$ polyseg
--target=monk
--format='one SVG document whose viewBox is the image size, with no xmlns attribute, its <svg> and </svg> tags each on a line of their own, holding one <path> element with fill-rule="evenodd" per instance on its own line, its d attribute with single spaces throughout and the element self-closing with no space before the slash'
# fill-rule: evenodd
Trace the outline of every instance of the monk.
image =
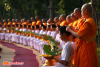
<svg viewBox="0 0 100 67">
<path fill-rule="evenodd" d="M 27 24 L 31 26 L 32 24 L 31 25 L 30 20 L 27 20 Z"/>
<path fill-rule="evenodd" d="M 49 18 L 49 24 L 51 25 L 55 24 L 54 23 L 52 18 Z"/>
<path fill-rule="evenodd" d="M 65 15 L 63 13 L 61 16 L 62 23 L 60 23 L 60 26 L 63 26 L 68 25 L 67 22 L 66 18 L 65 20 Z"/>
<path fill-rule="evenodd" d="M 4 19 L 3 21 L 3 25 L 7 25 L 7 23 Z"/>
<path fill-rule="evenodd" d="M 81 16 L 81 10 L 79 8 L 75 8 L 74 10 L 74 14 L 77 19 L 78 17 L 78 19 L 73 25 L 75 28 L 80 29 L 81 26 L 83 25 L 84 21 L 82 17 Z"/>
<path fill-rule="evenodd" d="M 75 13 L 71 13 L 71 17 L 72 23 L 69 24 L 69 26 L 73 26 L 73 24 L 76 19 L 75 15 L 73 14 Z"/>
<path fill-rule="evenodd" d="M 82 25 L 77 33 L 70 29 L 70 27 L 67 27 L 66 30 L 70 32 L 76 37 L 78 38 L 78 40 L 76 44 L 77 44 L 76 56 L 75 67 L 100 67 L 98 65 L 98 61 L 97 52 L 95 40 L 97 27 L 95 22 L 93 18 L 92 17 L 92 9 L 90 4 L 84 4 L 81 9 L 82 18 L 85 18 L 86 20 L 83 25 Z"/>
<path fill-rule="evenodd" d="M 8 19 L 8 25 L 10 25 L 11 27 L 12 23 L 10 20 L 11 19 Z"/>
<path fill-rule="evenodd" d="M 20 23 L 17 18 L 16 20 L 16 22 L 19 26 Z"/>
<path fill-rule="evenodd" d="M 59 19 L 58 17 L 55 17 L 54 20 L 56 23 L 57 24 L 59 25 L 60 24 Z"/>
<path fill-rule="evenodd" d="M 12 25 L 16 26 L 16 24 L 15 19 L 12 19 L 12 23 L 13 21 Z"/>
<path fill-rule="evenodd" d="M 70 15 L 69 14 L 66 18 L 68 26 L 70 23 L 72 23 L 72 20 Z"/>
<path fill-rule="evenodd" d="M 37 20 L 36 25 L 41 25 L 41 21 L 40 21 L 38 16 L 36 16 L 35 19 Z"/>
<path fill-rule="evenodd" d="M 33 17 L 31 17 L 32 25 L 33 26 L 37 25 L 36 24 L 36 22 L 35 22 Z"/>
<path fill-rule="evenodd" d="M 23 18 L 23 21 L 26 26 L 28 25 L 28 24 L 25 18 Z"/>
<path fill-rule="evenodd" d="M 45 27 L 47 25 L 46 21 L 44 20 L 46 19 L 42 19 L 42 23 Z"/>
</svg>

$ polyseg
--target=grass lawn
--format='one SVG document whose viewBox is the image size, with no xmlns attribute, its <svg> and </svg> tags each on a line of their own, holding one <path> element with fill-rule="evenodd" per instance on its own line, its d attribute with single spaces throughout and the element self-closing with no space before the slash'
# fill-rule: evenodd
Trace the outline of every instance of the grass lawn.
<svg viewBox="0 0 100 67">
<path fill-rule="evenodd" d="M 100 48 L 97 48 L 98 57 L 99 61 L 99 67 L 100 67 Z"/>
</svg>

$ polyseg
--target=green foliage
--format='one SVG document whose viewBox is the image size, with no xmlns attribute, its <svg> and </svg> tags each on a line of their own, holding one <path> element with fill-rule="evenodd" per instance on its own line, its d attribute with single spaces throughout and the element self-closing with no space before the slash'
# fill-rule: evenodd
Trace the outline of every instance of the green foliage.
<svg viewBox="0 0 100 67">
<path fill-rule="evenodd" d="M 55 49 L 57 48 L 55 46 L 53 52 L 50 48 L 50 46 L 46 45 L 45 45 L 43 47 L 44 52 L 49 55 L 54 56 L 56 56 L 60 54 L 62 52 Z"/>
<path fill-rule="evenodd" d="M 31 31 L 27 31 L 25 32 L 26 34 L 33 33 Z"/>
<path fill-rule="evenodd" d="M 14 18 L 18 18 L 19 20 L 20 16 L 22 18 L 24 17 L 28 19 L 31 19 L 29 18 L 33 16 L 34 18 L 37 14 L 40 18 L 40 19 L 45 18 L 46 14 L 47 14 L 47 10 L 50 4 L 50 0 L 7 0 L 7 3 L 10 7 L 11 8 L 7 11 L 5 11 L 5 17 L 6 15 L 5 19 L 12 18 L 10 19 Z M 82 8 L 80 7 L 86 2 L 87 3 L 91 1 L 89 0 L 52 0 L 53 2 L 54 13 L 53 14 L 54 18 L 55 16 L 59 16 L 61 14 L 66 14 L 67 15 L 73 12 L 74 9 L 78 7 L 78 8 Z M 5 0 L 0 0 L 0 18 L 2 18 L 4 10 L 4 8 Z M 98 6 L 100 6 L 100 0 L 96 0 Z"/>
</svg>

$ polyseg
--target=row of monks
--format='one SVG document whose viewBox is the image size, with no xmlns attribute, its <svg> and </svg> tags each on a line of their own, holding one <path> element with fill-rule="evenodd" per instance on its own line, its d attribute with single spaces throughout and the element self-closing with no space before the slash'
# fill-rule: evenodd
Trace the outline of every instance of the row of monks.
<svg viewBox="0 0 100 67">
<path fill-rule="evenodd" d="M 95 37 L 97 28 L 94 20 L 92 17 L 92 9 L 90 4 L 84 4 L 81 9 L 79 8 L 75 8 L 73 12 L 73 13 L 69 14 L 71 15 L 66 16 L 63 14 L 59 16 L 61 17 L 55 17 L 54 19 L 55 23 L 54 24 L 53 19 L 50 18 L 47 22 L 43 19 L 42 18 L 42 22 L 37 15 L 36 18 L 35 16 L 36 22 L 32 16 L 31 20 L 32 22 L 31 24 L 29 20 L 27 21 L 24 19 L 21 20 L 21 24 L 16 18 L 16 22 L 13 18 L 12 23 L 8 18 L 8 24 L 4 19 L 3 21 L 4 23 L 0 25 L 0 30 L 6 30 L 6 28 L 15 27 L 16 30 L 25 31 L 23 32 L 27 31 L 31 31 L 39 34 L 44 34 L 50 36 L 52 36 L 55 41 L 60 42 L 60 43 L 59 47 L 63 50 L 65 49 L 64 46 L 66 43 L 66 42 L 62 40 L 60 33 L 59 35 L 59 30 L 62 26 L 63 27 L 67 28 L 65 30 L 69 32 L 74 36 L 69 38 L 68 39 L 65 35 L 65 38 L 69 40 L 73 45 L 75 49 L 74 52 L 74 66 L 77 67 L 98 67 L 98 61 L 96 45 L 95 41 Z M 43 40 L 43 39 L 31 37 L 25 35 L 24 37 L 24 35 L 20 35 L 13 33 L 0 33 L 0 38 L 1 40 L 6 39 L 4 40 L 18 43 L 25 45 L 28 45 L 37 50 L 40 51 L 41 54 L 46 54 L 43 51 L 43 45 L 47 44 L 48 42 Z M 60 66 L 62 67 L 66 66 L 71 67 L 70 63 L 68 62 L 69 63 L 68 65 L 66 61 L 62 60 L 54 59 L 56 60 L 60 63 L 64 65 Z M 45 58 L 42 57 L 42 61 L 45 61 Z M 67 56 L 68 55 L 65 55 L 61 57 Z M 68 26 L 66 27 L 64 26 Z M 65 52 L 67 52 L 66 50 Z M 62 53 L 61 55 L 63 55 Z"/>
</svg>

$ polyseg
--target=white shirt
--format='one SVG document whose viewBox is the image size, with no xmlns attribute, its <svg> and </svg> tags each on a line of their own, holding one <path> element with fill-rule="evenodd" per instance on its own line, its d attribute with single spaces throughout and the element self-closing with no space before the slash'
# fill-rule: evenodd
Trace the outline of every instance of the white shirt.
<svg viewBox="0 0 100 67">
<path fill-rule="evenodd" d="M 39 34 L 43 34 L 43 30 L 40 30 Z"/>
<path fill-rule="evenodd" d="M 36 30 L 35 33 L 39 34 L 39 30 Z"/>
<path fill-rule="evenodd" d="M 33 34 L 35 31 L 36 30 L 32 30 Z"/>
<path fill-rule="evenodd" d="M 21 31 L 23 31 L 22 27 L 20 30 Z"/>
<path fill-rule="evenodd" d="M 47 34 L 47 36 L 50 36 L 51 35 L 51 31 L 48 31 Z"/>
<path fill-rule="evenodd" d="M 58 42 L 60 42 L 61 38 L 60 40 L 60 36 L 61 35 L 57 34 L 55 40 Z"/>
<path fill-rule="evenodd" d="M 24 27 L 23 32 L 26 32 L 28 30 L 25 28 Z"/>
<path fill-rule="evenodd" d="M 3 30 L 7 30 L 5 27 Z"/>
<path fill-rule="evenodd" d="M 47 31 L 45 31 L 42 33 L 46 35 L 47 33 Z"/>
<path fill-rule="evenodd" d="M 0 29 L 1 30 L 2 30 L 1 26 Z"/>
<path fill-rule="evenodd" d="M 72 46 L 70 41 L 68 41 L 64 46 L 62 51 L 60 59 L 63 60 L 67 61 L 68 63 L 67 67 L 71 67 L 71 61 L 69 61 L 67 60 L 69 60 L 69 58 L 73 55 L 74 51 L 73 47 Z M 55 67 L 65 67 L 64 65 L 58 62 L 58 65 Z"/>
<path fill-rule="evenodd" d="M 19 30 L 19 28 L 16 28 L 16 30 Z"/>
<path fill-rule="evenodd" d="M 56 31 L 52 31 L 51 34 L 51 35 L 53 38 L 54 39 L 55 39 L 57 32 Z"/>
</svg>

